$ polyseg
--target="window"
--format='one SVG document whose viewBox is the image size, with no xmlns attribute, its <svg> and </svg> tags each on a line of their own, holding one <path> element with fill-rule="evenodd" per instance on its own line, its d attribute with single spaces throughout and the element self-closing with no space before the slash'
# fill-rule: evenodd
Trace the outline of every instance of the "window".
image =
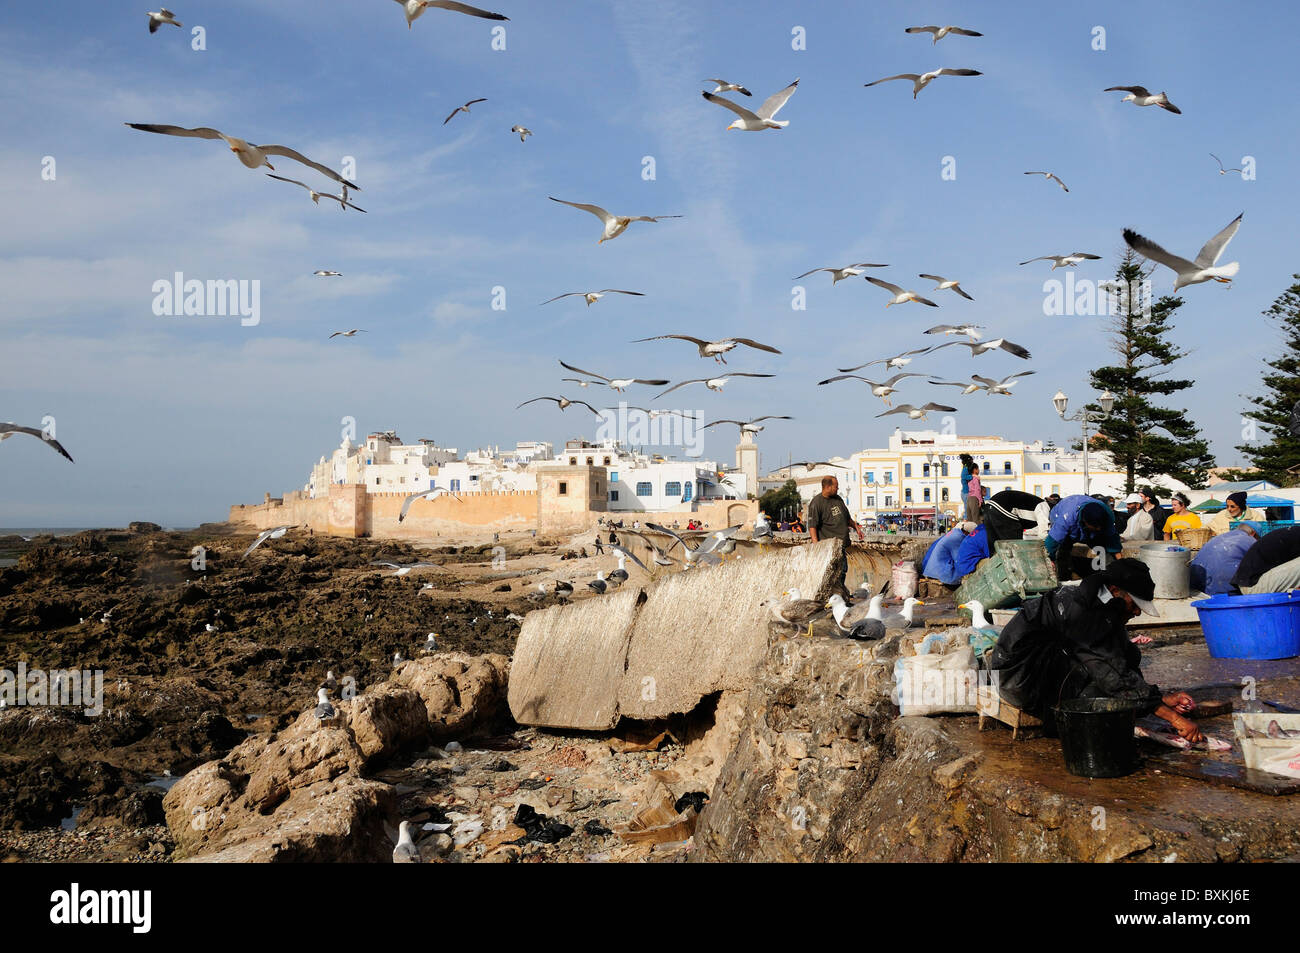
<svg viewBox="0 0 1300 953">
<path fill-rule="evenodd" d="M 930 476 L 930 463 L 926 463 L 922 465 L 922 476 L 926 478 Z"/>
<path fill-rule="evenodd" d="M 610 476 L 610 482 L 614 483 L 618 482 L 619 478 L 617 471 L 611 471 Z"/>
<path fill-rule="evenodd" d="M 558 495 L 562 496 L 567 495 L 567 481 L 560 481 L 558 485 Z"/>
<path fill-rule="evenodd" d="M 886 495 L 884 498 L 884 505 L 887 509 L 893 505 L 893 497 L 890 495 Z"/>
<path fill-rule="evenodd" d="M 912 475 L 912 465 L 909 463 L 905 463 L 904 466 L 904 473 L 903 471 L 904 478 L 910 478 Z"/>
<path fill-rule="evenodd" d="M 375 477 L 375 485 L 379 485 L 381 481 L 379 477 Z"/>
<path fill-rule="evenodd" d="M 982 471 L 985 475 L 990 472 L 990 465 L 988 461 L 984 461 L 982 465 Z"/>
<path fill-rule="evenodd" d="M 875 508 L 875 497 L 870 495 L 866 497 L 866 506 L 870 508 Z"/>
<path fill-rule="evenodd" d="M 904 501 L 910 503 L 912 500 L 912 492 L 911 488 L 905 488 L 904 493 Z"/>
<path fill-rule="evenodd" d="M 609 490 L 609 499 L 614 502 L 617 502 L 619 499 L 619 490 Z"/>
<path fill-rule="evenodd" d="M 586 457 L 586 466 L 592 466 L 594 462 L 594 457 Z"/>
<path fill-rule="evenodd" d="M 671 481 L 665 483 L 664 490 L 664 495 L 671 497 L 680 497 L 682 492 L 681 481 Z"/>
<path fill-rule="evenodd" d="M 1004 469 L 1003 471 L 1004 475 L 1010 475 L 1012 472 L 1012 465 L 1011 461 L 1004 461 Z"/>
<path fill-rule="evenodd" d="M 948 486 L 941 488 L 941 502 L 948 502 L 950 498 Z"/>
<path fill-rule="evenodd" d="M 577 458 L 575 457 L 571 457 L 570 460 L 570 465 L 577 465 Z"/>
<path fill-rule="evenodd" d="M 1056 484 L 1051 485 L 1051 493 L 1059 495 L 1060 487 Z"/>
<path fill-rule="evenodd" d="M 887 486 L 892 483 L 892 471 L 886 471 L 884 474 L 884 482 Z"/>
<path fill-rule="evenodd" d="M 947 462 L 942 462 L 940 468 L 941 476 L 945 477 L 949 476 L 949 466 Z"/>
<path fill-rule="evenodd" d="M 1042 465 L 1042 470 L 1045 472 L 1051 471 L 1051 462 L 1044 462 Z"/>
<path fill-rule="evenodd" d="M 647 481 L 645 482 L 638 482 L 636 486 L 636 495 L 639 497 L 648 497 L 652 496 L 652 484 Z"/>
<path fill-rule="evenodd" d="M 1042 497 L 1042 484 L 1036 484 L 1033 488 L 1033 494 L 1036 496 Z"/>
<path fill-rule="evenodd" d="M 453 492 L 459 491 L 461 488 L 461 481 L 458 479 L 452 479 L 450 482 L 450 490 Z"/>
<path fill-rule="evenodd" d="M 874 471 L 867 471 L 865 476 L 865 480 L 867 484 L 874 484 L 875 478 Z"/>
<path fill-rule="evenodd" d="M 603 458 L 603 465 L 608 467 L 611 463 L 611 458 L 607 456 Z"/>
<path fill-rule="evenodd" d="M 690 501 L 692 498 L 692 491 L 693 487 L 691 481 L 686 481 L 684 485 L 684 490 L 683 501 Z"/>
<path fill-rule="evenodd" d="M 929 487 L 925 487 L 923 491 L 923 502 L 931 502 L 931 491 Z"/>
</svg>

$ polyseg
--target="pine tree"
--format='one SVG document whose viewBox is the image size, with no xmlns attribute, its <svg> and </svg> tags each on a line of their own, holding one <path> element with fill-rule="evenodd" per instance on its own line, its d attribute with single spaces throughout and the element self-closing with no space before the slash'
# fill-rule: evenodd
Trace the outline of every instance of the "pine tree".
<svg viewBox="0 0 1300 953">
<path fill-rule="evenodd" d="M 796 481 L 790 478 L 781 487 L 773 489 L 762 495 L 759 501 L 759 509 L 773 519 L 791 518 L 799 513 L 802 508 L 802 501 Z"/>
<path fill-rule="evenodd" d="M 1193 380 L 1166 377 L 1171 365 L 1187 354 L 1173 343 L 1172 317 L 1184 301 L 1170 294 L 1153 301 L 1148 289 L 1151 270 L 1144 271 L 1132 250 L 1127 250 L 1115 273 L 1117 313 L 1110 327 L 1112 350 L 1120 357 L 1120 363 L 1091 371 L 1091 385 L 1098 390 L 1108 390 L 1116 397 L 1111 415 L 1100 423 L 1095 446 L 1107 452 L 1126 475 L 1126 492 L 1133 492 L 1140 480 L 1144 486 L 1165 473 L 1194 487 L 1202 487 L 1214 462 L 1207 442 L 1199 437 L 1197 425 L 1187 416 L 1186 410 L 1157 406 L 1152 397 L 1166 397 L 1193 386 Z M 1094 403 L 1089 409 L 1100 410 Z"/>
<path fill-rule="evenodd" d="M 1287 470 L 1300 463 L 1300 438 L 1291 433 L 1289 427 L 1293 409 L 1300 400 L 1300 273 L 1292 276 L 1298 283 L 1293 284 L 1262 314 L 1278 324 L 1283 336 L 1282 355 L 1265 363 L 1273 372 L 1263 375 L 1264 395 L 1246 398 L 1255 408 L 1244 415 L 1243 444 L 1236 447 L 1260 472 L 1261 476 L 1282 486 L 1296 485 L 1299 480 Z"/>
</svg>

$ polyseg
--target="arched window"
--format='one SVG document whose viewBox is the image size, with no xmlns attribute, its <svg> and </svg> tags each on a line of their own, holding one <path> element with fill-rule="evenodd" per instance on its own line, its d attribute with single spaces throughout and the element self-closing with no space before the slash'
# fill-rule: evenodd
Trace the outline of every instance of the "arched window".
<svg viewBox="0 0 1300 953">
<path fill-rule="evenodd" d="M 911 463 L 904 463 L 904 477 L 909 479 L 912 475 L 912 467 Z"/>
<path fill-rule="evenodd" d="M 636 495 L 639 497 L 648 497 L 653 495 L 652 484 L 649 482 L 638 482 L 636 486 Z"/>
<path fill-rule="evenodd" d="M 1004 474 L 1009 475 L 1012 473 L 1012 465 L 1011 461 L 1004 461 Z"/>
<path fill-rule="evenodd" d="M 912 488 L 905 488 L 904 493 L 904 501 L 910 503 L 912 500 Z"/>
<path fill-rule="evenodd" d="M 949 488 L 944 486 L 941 490 L 941 498 L 942 502 L 949 502 Z"/>
<path fill-rule="evenodd" d="M 609 466 L 611 462 L 611 458 L 607 456 L 603 458 L 603 466 Z"/>
<path fill-rule="evenodd" d="M 923 489 L 923 502 L 931 502 L 931 489 L 927 487 Z"/>
<path fill-rule="evenodd" d="M 586 457 L 586 466 L 592 466 L 594 462 L 594 457 Z"/>
</svg>

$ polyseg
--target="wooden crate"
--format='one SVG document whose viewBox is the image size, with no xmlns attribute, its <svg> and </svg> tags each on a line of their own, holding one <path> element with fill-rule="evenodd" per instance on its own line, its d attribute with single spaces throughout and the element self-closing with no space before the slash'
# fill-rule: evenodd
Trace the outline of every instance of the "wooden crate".
<svg viewBox="0 0 1300 953">
<path fill-rule="evenodd" d="M 1043 724 L 1040 719 L 1024 712 L 1007 702 L 991 684 L 980 684 L 977 693 L 978 730 L 983 731 L 986 718 L 992 718 L 1005 724 L 1012 728 L 1012 739 L 1017 739 L 1020 728 L 1038 728 Z"/>
</svg>

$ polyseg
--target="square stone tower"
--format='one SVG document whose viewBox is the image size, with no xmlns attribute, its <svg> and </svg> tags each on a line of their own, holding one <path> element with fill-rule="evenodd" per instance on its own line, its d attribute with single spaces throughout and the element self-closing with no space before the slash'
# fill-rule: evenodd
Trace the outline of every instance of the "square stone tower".
<svg viewBox="0 0 1300 953">
<path fill-rule="evenodd" d="M 740 442 L 736 447 L 736 467 L 745 475 L 746 485 L 749 493 L 758 496 L 759 457 L 758 448 L 754 440 L 754 433 L 747 431 L 743 431 Z"/>
</svg>

